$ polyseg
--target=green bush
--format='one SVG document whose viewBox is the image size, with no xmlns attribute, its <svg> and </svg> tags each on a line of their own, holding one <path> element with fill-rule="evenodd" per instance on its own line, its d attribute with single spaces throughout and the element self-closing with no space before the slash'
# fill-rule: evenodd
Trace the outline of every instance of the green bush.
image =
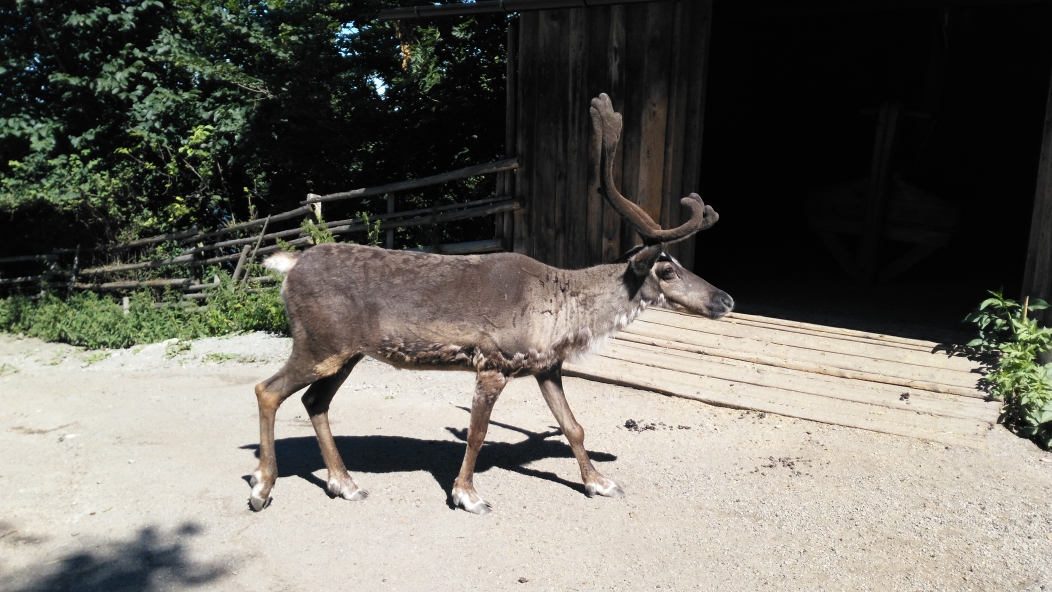
<svg viewBox="0 0 1052 592">
<path fill-rule="evenodd" d="M 90 348 L 123 348 L 138 344 L 157 342 L 172 338 L 193 339 L 247 331 L 265 331 L 287 334 L 288 324 L 278 286 L 250 292 L 244 285 L 232 285 L 227 275 L 220 274 L 221 282 L 214 290 L 214 296 L 207 301 L 207 307 L 177 306 L 154 307 L 155 302 L 174 304 L 178 301 L 179 293 L 168 293 L 157 300 L 147 291 L 131 294 L 129 310 L 126 315 L 121 306 L 109 297 L 87 292 L 73 294 L 68 301 L 47 293 L 34 300 L 25 296 L 12 296 L 0 300 L 0 330 Z"/>
<path fill-rule="evenodd" d="M 1052 349 L 1052 329 L 1040 327 L 1037 321 L 1027 317 L 1028 311 L 1047 309 L 1049 304 L 1036 298 L 1023 306 L 997 292 L 991 292 L 992 297 L 983 301 L 978 309 L 966 317 L 964 321 L 974 323 L 978 326 L 980 337 L 967 344 L 977 349 L 979 353 L 992 359 L 992 368 L 986 377 L 989 393 L 1003 401 L 1000 421 L 1023 436 L 1029 437 L 1046 449 L 1052 446 L 1052 364 L 1042 365 L 1037 364 L 1037 355 Z"/>
</svg>

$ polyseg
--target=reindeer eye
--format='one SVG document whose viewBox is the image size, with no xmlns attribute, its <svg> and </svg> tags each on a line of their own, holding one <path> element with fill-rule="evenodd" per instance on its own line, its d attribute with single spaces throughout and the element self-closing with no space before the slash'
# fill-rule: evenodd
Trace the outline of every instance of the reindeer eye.
<svg viewBox="0 0 1052 592">
<path fill-rule="evenodd" d="M 659 271 L 659 277 L 663 280 L 668 281 L 676 278 L 675 270 L 671 267 L 667 267 Z"/>
</svg>

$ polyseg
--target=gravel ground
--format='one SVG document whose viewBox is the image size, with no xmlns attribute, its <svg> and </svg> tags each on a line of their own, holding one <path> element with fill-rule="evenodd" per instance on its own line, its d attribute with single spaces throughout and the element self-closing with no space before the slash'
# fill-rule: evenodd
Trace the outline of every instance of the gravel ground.
<svg viewBox="0 0 1052 592">
<path fill-rule="evenodd" d="M 989 433 L 987 450 L 969 449 L 713 406 L 569 377 L 564 386 L 598 468 L 626 489 L 623 500 L 585 497 L 575 461 L 532 379 L 513 380 L 495 408 L 487 445 L 481 451 L 475 485 L 495 510 L 484 518 L 451 509 L 448 494 L 460 463 L 474 377 L 466 372 L 402 372 L 370 360 L 361 363 L 335 399 L 330 418 L 348 468 L 371 495 L 364 503 L 330 499 L 324 490 L 325 473 L 310 423 L 295 397 L 279 411 L 277 429 L 280 476 L 271 506 L 259 514 L 249 512 L 247 475 L 255 468 L 258 431 L 253 385 L 280 368 L 291 342 L 262 333 L 97 353 L 0 334 L 0 590 L 119 589 L 316 590 L 330 588 L 421 590 L 690 590 L 694 589 L 965 590 L 1052 590 L 1052 456 L 998 427 Z"/>
</svg>

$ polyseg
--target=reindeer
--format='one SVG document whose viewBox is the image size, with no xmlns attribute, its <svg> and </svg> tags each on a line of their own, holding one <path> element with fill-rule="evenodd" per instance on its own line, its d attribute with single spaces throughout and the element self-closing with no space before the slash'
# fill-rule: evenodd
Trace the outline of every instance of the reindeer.
<svg viewBox="0 0 1052 592">
<path fill-rule="evenodd" d="M 283 252 L 270 257 L 264 265 L 285 274 L 282 291 L 294 341 L 290 358 L 276 374 L 256 386 L 261 436 L 258 467 L 251 476 L 251 506 L 256 512 L 267 506 L 277 475 L 274 439 L 275 412 L 287 397 L 309 385 L 302 399 L 314 427 L 328 474 L 327 491 L 346 500 L 362 500 L 368 496 L 347 471 L 331 433 L 327 415 L 331 399 L 364 355 L 400 368 L 459 369 L 476 372 L 466 452 L 451 494 L 454 504 L 473 514 L 487 514 L 492 508 L 473 488 L 474 465 L 488 428 L 492 408 L 508 381 L 515 376 L 533 376 L 578 461 L 587 496 L 622 497 L 623 489 L 595 469 L 583 445 L 584 433 L 566 402 L 561 381 L 562 363 L 598 349 L 605 339 L 635 319 L 648 306 L 654 305 L 719 318 L 734 307 L 730 296 L 684 268 L 664 251 L 663 244 L 681 240 L 713 225 L 719 216 L 694 193 L 680 201 L 692 214 L 685 224 L 666 231 L 614 187 L 612 165 L 623 122 L 606 94 L 591 101 L 594 142 L 600 150 L 601 191 L 612 206 L 641 235 L 643 244 L 625 253 L 618 262 L 579 270 L 556 269 L 520 254 L 502 253 L 479 256 L 449 256 L 390 250 L 350 244 L 322 244 L 297 255 Z"/>
</svg>

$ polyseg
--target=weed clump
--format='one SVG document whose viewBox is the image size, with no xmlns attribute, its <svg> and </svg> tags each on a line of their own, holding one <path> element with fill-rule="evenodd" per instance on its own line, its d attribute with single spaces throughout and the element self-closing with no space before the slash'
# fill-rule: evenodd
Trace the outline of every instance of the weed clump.
<svg viewBox="0 0 1052 592">
<path fill-rule="evenodd" d="M 1021 435 L 1030 438 L 1047 450 L 1052 445 L 1052 364 L 1038 365 L 1037 356 L 1052 349 L 1052 328 L 1039 327 L 1037 320 L 1027 318 L 1028 311 L 1048 309 L 1048 303 L 1038 299 L 1030 300 L 1023 305 L 1006 298 L 999 292 L 990 292 L 992 296 L 981 303 L 978 309 L 966 317 L 965 321 L 977 325 L 980 337 L 967 344 L 989 360 L 991 368 L 985 378 L 987 388 L 991 395 L 1002 400 L 1001 422 Z"/>
</svg>

